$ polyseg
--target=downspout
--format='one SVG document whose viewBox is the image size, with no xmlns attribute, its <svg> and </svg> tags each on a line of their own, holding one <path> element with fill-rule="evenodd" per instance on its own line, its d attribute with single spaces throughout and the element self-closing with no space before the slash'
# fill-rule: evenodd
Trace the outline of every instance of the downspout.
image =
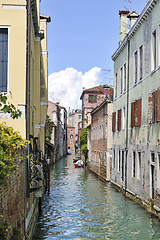
<svg viewBox="0 0 160 240">
<path fill-rule="evenodd" d="M 127 114 L 126 125 L 126 154 L 125 169 L 125 193 L 127 189 L 127 175 L 128 177 L 127 173 L 128 167 L 127 163 L 128 159 L 128 140 L 129 124 L 129 73 L 130 67 L 129 63 L 130 57 L 130 41 L 128 38 L 128 61 L 127 76 L 127 112 L 126 116 Z"/>
<path fill-rule="evenodd" d="M 30 37 L 31 21 L 31 0 L 28 0 L 27 3 L 27 21 L 26 40 L 26 117 L 25 115 L 26 121 L 26 139 L 29 140 L 30 140 L 30 41 L 31 35 Z M 29 153 L 29 144 L 26 144 L 26 151 L 25 170 L 25 239 L 27 239 L 27 199 L 29 196 L 29 157 L 28 159 Z"/>
</svg>

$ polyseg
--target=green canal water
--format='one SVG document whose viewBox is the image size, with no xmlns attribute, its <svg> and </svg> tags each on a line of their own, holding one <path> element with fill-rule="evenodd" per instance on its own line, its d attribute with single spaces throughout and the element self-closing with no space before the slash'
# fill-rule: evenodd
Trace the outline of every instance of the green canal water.
<svg viewBox="0 0 160 240">
<path fill-rule="evenodd" d="M 51 191 L 49 195 L 47 194 L 42 205 L 42 213 L 36 225 L 35 232 L 32 240 L 41 240 L 45 239 L 50 240 L 54 239 L 61 240 L 66 239 L 83 240 L 87 240 L 91 239 L 96 240 L 106 239 L 123 240 L 141 240 L 160 239 L 160 221 L 134 202 L 126 198 L 120 193 L 115 190 L 110 184 L 102 181 L 91 172 L 84 169 L 75 169 L 72 160 L 72 156 L 67 157 L 62 159 L 57 162 L 51 171 Z"/>
</svg>

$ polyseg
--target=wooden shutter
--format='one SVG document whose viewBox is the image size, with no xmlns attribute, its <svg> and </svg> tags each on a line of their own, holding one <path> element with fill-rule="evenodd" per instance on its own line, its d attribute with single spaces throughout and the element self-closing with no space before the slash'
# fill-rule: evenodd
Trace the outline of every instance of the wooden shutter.
<svg viewBox="0 0 160 240">
<path fill-rule="evenodd" d="M 152 114 L 152 123 L 155 123 L 156 121 L 156 92 L 153 92 L 152 95 L 153 101 Z"/>
<path fill-rule="evenodd" d="M 112 115 L 112 131 L 115 132 L 116 130 L 116 112 L 113 112 Z"/>
<path fill-rule="evenodd" d="M 117 129 L 119 132 L 121 129 L 121 119 L 122 113 L 122 109 L 121 109 L 119 110 L 118 111 L 118 116 Z"/>
<path fill-rule="evenodd" d="M 149 93 L 148 98 L 148 123 L 151 124 L 152 124 L 153 118 L 153 98 L 152 93 Z"/>
<path fill-rule="evenodd" d="M 131 128 L 135 127 L 135 102 L 132 102 L 131 105 Z"/>
<path fill-rule="evenodd" d="M 142 105 L 142 99 L 138 99 L 137 101 L 136 99 L 136 124 L 134 125 L 138 126 L 141 126 L 141 119 Z"/>
<path fill-rule="evenodd" d="M 158 87 L 157 92 L 157 122 L 160 122 L 160 90 Z"/>
</svg>

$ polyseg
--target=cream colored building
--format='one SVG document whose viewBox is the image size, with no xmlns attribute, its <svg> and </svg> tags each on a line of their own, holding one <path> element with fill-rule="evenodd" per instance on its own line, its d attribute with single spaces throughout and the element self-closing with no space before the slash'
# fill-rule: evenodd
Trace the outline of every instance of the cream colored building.
<svg viewBox="0 0 160 240">
<path fill-rule="evenodd" d="M 22 115 L 20 119 L 16 120 L 12 120 L 8 115 L 0 114 L 0 122 L 4 121 L 9 125 L 13 126 L 15 130 L 19 131 L 24 138 L 29 139 L 29 136 L 38 137 L 38 145 L 40 150 L 44 152 L 44 130 L 48 101 L 48 72 L 47 33 L 47 22 L 50 22 L 50 18 L 39 14 L 40 1 L 33 0 L 29 1 L 13 0 L 6 0 L 0 2 L 0 35 L 1 39 L 0 46 L 0 54 L 2 58 L 0 60 L 0 91 L 7 93 L 8 101 L 14 104 L 19 109 L 22 111 Z M 28 5 L 30 1 L 31 6 Z M 29 13 L 31 17 L 29 18 Z"/>
<path fill-rule="evenodd" d="M 0 113 L 0 122 L 5 122 L 17 131 L 26 139 L 31 141 L 30 145 L 27 149 L 27 155 L 32 154 L 39 154 L 38 160 L 45 155 L 45 124 L 47 112 L 48 100 L 48 63 L 47 40 L 47 24 L 51 21 L 50 17 L 44 15 L 40 15 L 40 0 L 2 0 L 0 3 L 0 92 L 7 94 L 8 100 L 11 103 L 21 110 L 22 114 L 21 118 L 14 120 L 10 118 L 9 114 Z M 24 216 L 21 216 L 22 222 L 21 226 L 26 225 L 24 227 L 26 236 L 30 239 L 36 214 L 38 214 L 38 205 L 42 194 L 37 195 L 31 191 L 36 184 L 31 181 L 29 173 L 31 167 L 29 167 L 31 159 L 27 159 L 25 172 L 23 178 L 25 178 L 25 190 L 24 201 L 25 203 Z"/>
</svg>

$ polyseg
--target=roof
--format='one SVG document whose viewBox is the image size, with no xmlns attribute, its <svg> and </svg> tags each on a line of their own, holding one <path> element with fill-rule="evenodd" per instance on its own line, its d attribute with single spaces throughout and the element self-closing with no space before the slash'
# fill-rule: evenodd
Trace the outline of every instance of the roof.
<svg viewBox="0 0 160 240">
<path fill-rule="evenodd" d="M 112 103 L 114 102 L 108 99 L 105 99 L 103 102 L 91 111 L 91 115 L 95 113 L 97 111 L 106 103 Z"/>
<path fill-rule="evenodd" d="M 147 18 L 150 13 L 156 4 L 158 0 L 150 0 L 146 5 L 136 22 L 130 30 L 124 39 L 115 52 L 112 56 L 112 60 L 114 61 L 119 55 L 123 49 L 127 44 L 128 42 L 139 28 Z"/>
<path fill-rule="evenodd" d="M 41 14 L 40 15 L 40 19 L 45 19 L 48 23 L 51 22 L 51 17 Z"/>
<path fill-rule="evenodd" d="M 106 83 L 106 85 L 99 85 L 91 88 L 85 89 L 83 91 L 80 98 L 81 100 L 83 97 L 84 93 L 98 93 L 102 94 L 103 93 L 105 88 L 110 88 L 110 85 L 109 87 Z"/>
</svg>

